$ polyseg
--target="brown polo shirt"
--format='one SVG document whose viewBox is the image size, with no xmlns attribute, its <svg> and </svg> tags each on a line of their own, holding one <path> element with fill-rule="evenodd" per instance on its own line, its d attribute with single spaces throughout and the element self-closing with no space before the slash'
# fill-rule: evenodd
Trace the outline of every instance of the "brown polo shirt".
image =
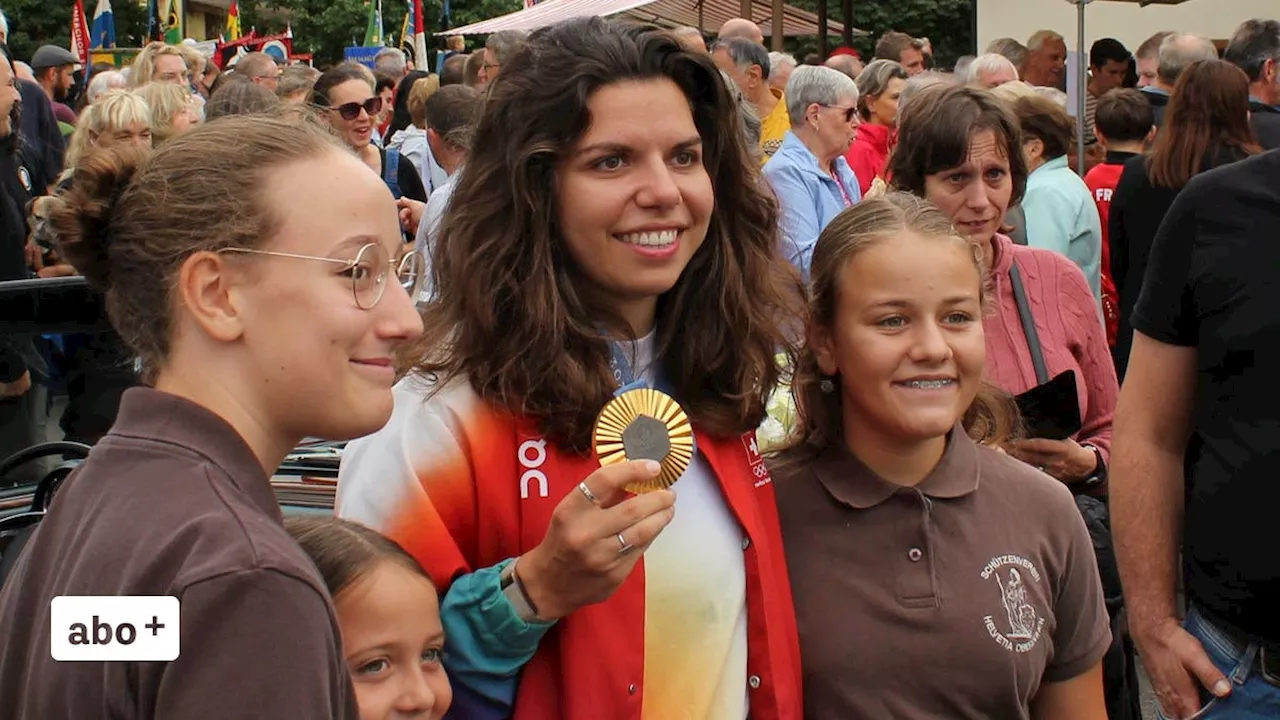
<svg viewBox="0 0 1280 720">
<path fill-rule="evenodd" d="M 1067 488 L 1019 461 L 978 445 L 960 431 L 953 432 L 943 459 L 927 479 L 914 489 L 894 485 L 880 478 L 841 446 L 807 462 L 780 462 L 773 472 L 801 639 L 806 717 L 841 719 L 1029 719 L 1029 705 L 1043 683 L 1071 679 L 1096 665 L 1108 649 L 1110 633 L 1091 540 Z"/>
<path fill-rule="evenodd" d="M 0 595 L 0 715 L 10 720 L 75 720 L 91 718 L 358 718 L 333 608 L 314 566 L 283 529 L 282 517 L 258 458 L 226 422 L 198 405 L 152 389 L 134 388 L 125 393 L 115 425 L 56 496 L 49 516 L 42 522 Z M 181 601 L 180 657 L 172 662 L 55 662 L 50 655 L 50 599 L 63 595 L 173 595 Z"/>
</svg>

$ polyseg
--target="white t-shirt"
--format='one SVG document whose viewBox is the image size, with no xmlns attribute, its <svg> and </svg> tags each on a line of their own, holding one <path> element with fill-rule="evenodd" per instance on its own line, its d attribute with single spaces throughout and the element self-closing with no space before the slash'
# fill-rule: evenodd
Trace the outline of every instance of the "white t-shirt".
<svg viewBox="0 0 1280 720">
<path fill-rule="evenodd" d="M 747 625 L 743 531 L 733 515 L 706 460 L 699 454 L 672 488 L 677 497 L 674 518 L 645 552 L 645 689 L 642 720 L 716 720 L 747 717 Z M 637 340 L 631 362 L 637 377 L 653 384 L 654 333 Z"/>
</svg>

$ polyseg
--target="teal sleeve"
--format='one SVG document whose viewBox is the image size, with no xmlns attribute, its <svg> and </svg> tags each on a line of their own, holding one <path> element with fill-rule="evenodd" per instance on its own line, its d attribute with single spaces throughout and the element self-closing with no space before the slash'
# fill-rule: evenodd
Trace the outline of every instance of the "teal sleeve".
<svg viewBox="0 0 1280 720">
<path fill-rule="evenodd" d="M 471 697 L 487 706 L 513 707 L 520 670 L 533 658 L 542 638 L 555 623 L 527 623 L 519 617 L 500 589 L 500 574 L 513 560 L 506 561 L 457 578 L 446 593 L 441 606 L 441 618 L 445 633 L 445 663 L 452 683 L 463 686 L 455 699 Z"/>
</svg>

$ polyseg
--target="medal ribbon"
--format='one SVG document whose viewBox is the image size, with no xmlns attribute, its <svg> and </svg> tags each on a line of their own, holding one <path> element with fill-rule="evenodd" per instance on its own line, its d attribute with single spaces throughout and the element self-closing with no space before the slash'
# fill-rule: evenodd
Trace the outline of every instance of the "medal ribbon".
<svg viewBox="0 0 1280 720">
<path fill-rule="evenodd" d="M 614 378 L 618 386 L 613 395 L 617 397 L 629 391 L 650 386 L 644 379 L 636 377 L 621 343 L 610 341 L 611 359 L 611 367 Z M 661 368 L 655 355 L 654 362 L 657 366 L 654 371 L 655 387 L 674 398 L 667 384 L 663 382 Z M 695 438 L 693 453 L 697 455 L 697 447 Z"/>
<path fill-rule="evenodd" d="M 615 397 L 631 390 L 649 386 L 644 380 L 636 378 L 629 362 L 619 343 L 610 341 L 611 356 L 611 367 L 613 375 L 618 387 L 614 392 Z"/>
</svg>

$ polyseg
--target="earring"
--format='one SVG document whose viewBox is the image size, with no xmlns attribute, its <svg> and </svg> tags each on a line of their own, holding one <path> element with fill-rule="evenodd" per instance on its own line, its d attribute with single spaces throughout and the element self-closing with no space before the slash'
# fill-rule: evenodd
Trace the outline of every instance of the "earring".
<svg viewBox="0 0 1280 720">
<path fill-rule="evenodd" d="M 834 393 L 835 388 L 834 382 L 831 377 L 824 377 L 820 380 L 819 387 L 820 391 L 826 394 Z"/>
</svg>

